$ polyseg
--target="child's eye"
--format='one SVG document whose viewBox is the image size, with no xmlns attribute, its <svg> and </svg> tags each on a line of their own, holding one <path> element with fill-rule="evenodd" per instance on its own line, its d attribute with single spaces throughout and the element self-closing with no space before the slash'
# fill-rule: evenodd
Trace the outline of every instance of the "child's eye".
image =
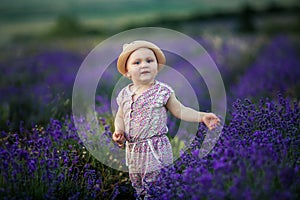
<svg viewBox="0 0 300 200">
<path fill-rule="evenodd" d="M 140 61 L 136 61 L 132 64 L 137 65 L 141 64 L 140 63 Z"/>
<path fill-rule="evenodd" d="M 153 59 L 150 59 L 146 61 L 149 63 L 153 62 Z"/>
</svg>

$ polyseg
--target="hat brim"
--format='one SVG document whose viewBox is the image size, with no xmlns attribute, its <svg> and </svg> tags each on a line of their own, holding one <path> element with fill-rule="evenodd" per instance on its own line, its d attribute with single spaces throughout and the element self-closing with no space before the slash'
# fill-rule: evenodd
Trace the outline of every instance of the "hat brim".
<svg viewBox="0 0 300 200">
<path fill-rule="evenodd" d="M 164 54 L 160 49 L 160 48 L 152 43 L 145 41 L 134 41 L 126 46 L 123 50 L 123 51 L 120 55 L 117 62 L 117 66 L 118 70 L 122 75 L 126 74 L 126 64 L 129 57 L 135 50 L 142 48 L 147 48 L 153 51 L 156 57 L 158 65 L 158 71 L 160 71 L 163 67 L 166 62 L 166 59 Z"/>
</svg>

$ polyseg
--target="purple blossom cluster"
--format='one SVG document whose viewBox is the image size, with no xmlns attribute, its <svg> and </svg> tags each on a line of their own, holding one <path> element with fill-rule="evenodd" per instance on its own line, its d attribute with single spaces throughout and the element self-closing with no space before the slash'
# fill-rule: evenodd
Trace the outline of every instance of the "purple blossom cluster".
<svg viewBox="0 0 300 200">
<path fill-rule="evenodd" d="M 204 36 L 202 37 L 196 37 L 195 40 L 202 46 L 204 51 L 207 52 L 206 56 L 209 56 L 216 65 L 222 77 L 225 87 L 229 91 L 241 74 L 244 71 L 248 68 L 249 64 L 259 51 L 261 47 L 265 45 L 265 41 L 259 38 L 253 37 L 247 37 L 235 38 L 216 36 Z M 199 66 L 194 66 L 188 61 L 180 57 L 180 56 L 169 53 L 166 53 L 166 57 L 168 58 L 168 64 L 186 78 L 192 86 L 194 91 L 197 96 L 198 102 L 203 110 L 210 110 L 211 106 L 209 101 L 210 97 L 209 91 L 205 82 L 202 75 L 195 69 L 203 64 L 200 61 Z M 191 58 L 195 58 L 199 56 L 196 52 Z M 179 97 L 182 96 L 186 96 L 180 94 L 180 91 L 176 91 Z M 168 77 L 166 76 L 162 78 L 168 79 Z M 176 46 L 176 48 L 182 48 L 177 46 Z"/>
<path fill-rule="evenodd" d="M 8 120 L 10 128 L 14 129 L 18 128 L 18 123 L 23 120 L 25 125 L 28 129 L 32 123 L 36 123 L 46 125 L 51 117 L 59 119 L 63 117 L 71 112 L 71 105 L 73 85 L 75 81 L 76 75 L 85 57 L 77 53 L 59 50 L 44 50 L 42 52 L 11 57 L 9 57 L 4 61 L 0 61 L 0 109 L 1 114 L 0 119 L 0 126 L 5 127 Z M 108 110 L 109 106 L 107 103 L 109 94 L 112 91 L 113 85 L 116 81 L 117 75 L 115 67 L 115 62 L 104 74 L 101 82 L 96 95 L 97 111 L 101 113 Z M 99 99 L 105 99 L 105 102 L 99 102 Z M 88 76 L 93 76 L 92 72 Z M 91 77 L 85 77 L 88 79 Z"/>
<path fill-rule="evenodd" d="M 31 127 L 31 123 L 36 123 L 46 125 L 49 121 L 50 117 L 59 118 L 69 113 L 71 109 L 70 102 L 73 84 L 76 76 L 77 71 L 83 58 L 78 54 L 65 51 L 45 51 L 43 52 L 35 53 L 11 57 L 13 58 L 8 57 L 6 60 L 1 62 L 0 67 L 1 72 L 0 75 L 1 82 L 0 87 L 0 112 L 1 110 L 0 125 L 4 128 L 8 120 L 10 127 L 14 129 L 18 128 L 18 123 L 23 120 L 24 124 L 27 128 Z"/>
<path fill-rule="evenodd" d="M 269 100 L 261 100 L 258 105 L 253 103 L 248 100 L 242 101 L 238 100 L 234 103 L 229 123 L 224 128 L 221 136 L 218 142 L 211 152 L 202 159 L 199 155 L 201 146 L 206 133 L 206 128 L 201 125 L 198 132 L 197 137 L 189 151 L 183 152 L 178 160 L 171 166 L 163 170 L 157 182 L 150 192 L 158 199 L 300 199 L 300 136 L 299 132 L 300 116 L 300 109 L 298 103 L 279 96 L 277 102 Z"/>
<path fill-rule="evenodd" d="M 37 54 L 11 58 L 6 60 L 1 66 L 1 76 L 2 82 L 0 90 L 1 97 L 1 102 L 6 101 L 10 101 L 18 95 L 27 96 L 31 95 L 35 97 L 39 97 L 44 103 L 48 103 L 52 100 L 50 95 L 64 92 L 70 95 L 77 71 L 83 58 L 77 54 L 64 51 L 50 51 L 48 52 L 44 52 Z"/>
<path fill-rule="evenodd" d="M 270 42 L 270 44 L 265 47 L 261 53 L 257 55 L 257 58 L 253 65 L 248 68 L 243 76 L 240 77 L 236 85 L 231 88 L 234 98 L 250 98 L 264 96 L 275 97 L 278 92 L 291 96 L 296 97 L 299 99 L 300 95 L 299 90 L 300 92 L 300 64 L 299 53 L 289 38 L 285 36 L 280 36 L 273 38 Z"/>
<path fill-rule="evenodd" d="M 215 146 L 207 156 L 201 157 L 201 149 L 207 130 L 201 123 L 196 138 L 188 151 L 182 152 L 180 158 L 171 166 L 163 170 L 157 183 L 149 192 L 159 199 L 300 199 L 300 126 L 300 113 L 299 102 L 290 99 L 299 99 L 299 64 L 298 53 L 290 40 L 286 37 L 276 37 L 263 49 L 252 66 L 238 66 L 250 61 L 244 55 L 249 55 L 262 43 L 249 40 L 243 44 L 253 44 L 251 51 L 241 55 L 242 46 L 239 41 L 230 42 L 216 37 L 209 41 L 197 38 L 197 41 L 202 44 L 215 61 L 225 81 L 225 85 L 231 92 L 232 106 L 220 138 Z M 0 199 L 132 199 L 134 191 L 129 182 L 128 175 L 108 167 L 96 160 L 83 144 L 85 141 L 93 147 L 99 145 L 99 135 L 104 134 L 110 143 L 112 119 L 110 111 L 111 103 L 109 98 L 113 83 L 119 78 L 115 69 L 115 63 L 106 71 L 96 95 L 96 110 L 102 117 L 100 121 L 103 133 L 87 132 L 86 137 L 79 138 L 72 119 L 64 115 L 70 113 L 70 97 L 76 74 L 82 60 L 81 56 L 71 52 L 46 52 L 27 57 L 20 57 L 0 64 L 1 73 L 0 78 L 0 129 L 5 130 L 4 121 L 9 120 L 19 129 L 8 129 L 0 133 Z M 201 77 L 195 70 L 191 70 L 187 61 L 167 53 L 171 58 L 171 66 L 185 76 L 195 88 L 201 110 L 210 109 L 209 95 L 205 84 Z M 169 131 L 172 138 L 178 130 L 178 120 L 170 116 L 168 122 Z M 37 124 L 32 129 L 28 128 L 28 121 Z M 230 87 L 238 77 L 237 86 Z M 241 101 L 236 97 L 252 99 Z M 244 70 L 246 72 L 239 78 L 239 73 Z M 267 95 L 271 99 L 261 99 Z M 279 90 L 283 95 L 276 96 Z"/>
<path fill-rule="evenodd" d="M 127 183 L 126 174 L 121 175 L 118 171 L 108 168 L 97 161 L 87 150 L 78 136 L 72 120 L 67 118 L 64 122 L 52 119 L 46 128 L 36 125 L 31 130 L 27 130 L 21 124 L 19 130 L 15 132 L 8 132 L 2 131 L 0 142 L 0 195 L 1 199 L 96 199 L 109 199 L 109 198 L 123 190 L 130 193 L 128 187 L 124 188 L 121 184 Z M 108 126 L 105 120 L 100 120 L 103 126 Z M 109 129 L 104 129 L 103 134 L 109 134 Z M 114 187 L 118 185 L 119 189 Z"/>
</svg>

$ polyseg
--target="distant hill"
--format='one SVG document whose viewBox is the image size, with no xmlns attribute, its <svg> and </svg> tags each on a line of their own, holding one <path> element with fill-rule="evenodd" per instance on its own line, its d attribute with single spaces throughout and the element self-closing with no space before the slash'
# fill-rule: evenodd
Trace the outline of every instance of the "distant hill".
<svg viewBox="0 0 300 200">
<path fill-rule="evenodd" d="M 139 0 L 62 0 L 0 0 L 0 23 L 4 21 L 33 20 L 54 18 L 62 14 L 73 14 L 83 19 L 88 19 L 96 17 L 103 18 L 114 18 L 128 16 L 128 15 L 137 17 L 151 13 L 161 15 L 175 14 L 178 13 L 199 12 L 209 14 L 221 10 L 225 11 L 228 10 L 239 9 L 246 2 L 259 9 L 263 8 L 275 1 L 279 6 L 289 6 L 294 5 L 298 2 L 295 0 L 273 1 L 275 0 L 262 0 L 257 2 L 243 1 L 233 1 L 215 0 L 213 1 L 205 0 Z"/>
<path fill-rule="evenodd" d="M 247 4 L 252 10 L 256 14 L 262 11 L 275 12 L 284 8 L 292 9 L 300 4 L 295 0 L 271 0 L 251 1 L 199 0 L 108 0 L 11 0 L 0 0 L 0 45 L 8 42 L 12 37 L 17 38 L 22 38 L 26 40 L 42 34 L 46 34 L 54 28 L 55 30 L 51 33 L 62 35 L 62 33 L 69 34 L 73 30 L 65 26 L 59 25 L 66 22 L 60 23 L 55 27 L 62 16 L 71 17 L 69 21 L 74 22 L 76 28 L 76 33 L 98 34 L 103 32 L 110 33 L 130 28 L 141 26 L 153 26 L 176 27 L 180 22 L 193 21 L 201 21 L 206 19 L 239 16 Z"/>
</svg>

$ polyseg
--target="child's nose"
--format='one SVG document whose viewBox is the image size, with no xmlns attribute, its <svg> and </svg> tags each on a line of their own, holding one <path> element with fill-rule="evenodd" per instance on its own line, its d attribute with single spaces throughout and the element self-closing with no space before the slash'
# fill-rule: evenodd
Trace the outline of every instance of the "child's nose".
<svg viewBox="0 0 300 200">
<path fill-rule="evenodd" d="M 146 61 L 143 61 L 141 64 L 141 66 L 142 68 L 150 66 L 148 65 L 150 64 Z"/>
</svg>

